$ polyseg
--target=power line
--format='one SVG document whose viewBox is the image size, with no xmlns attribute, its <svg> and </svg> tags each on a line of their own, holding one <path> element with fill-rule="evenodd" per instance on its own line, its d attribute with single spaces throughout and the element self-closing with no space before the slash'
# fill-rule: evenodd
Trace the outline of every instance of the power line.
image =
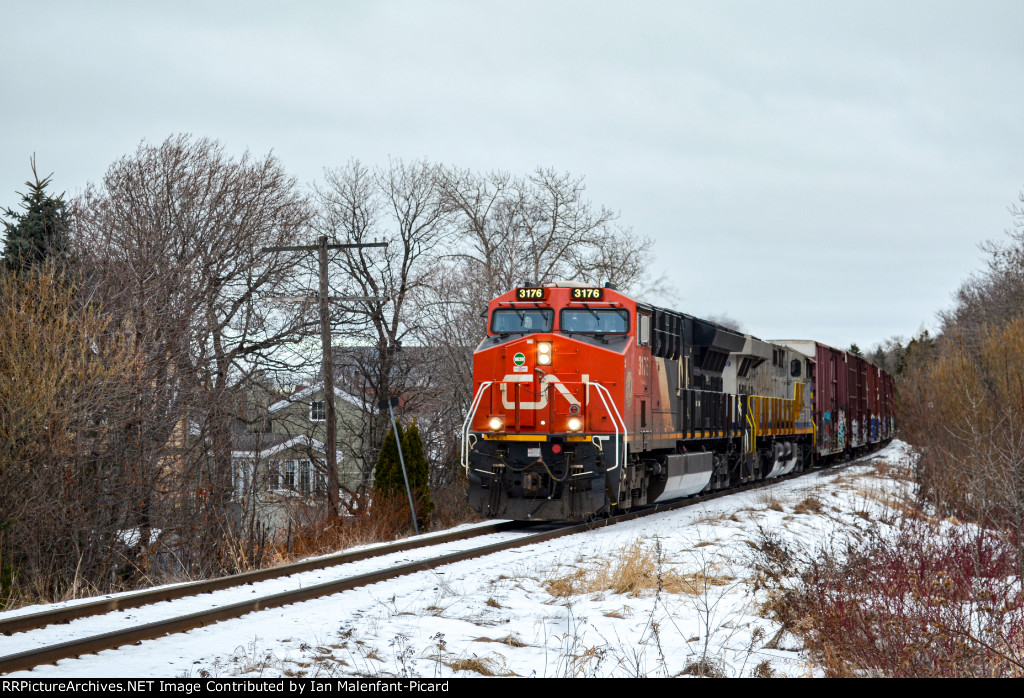
<svg viewBox="0 0 1024 698">
<path fill-rule="evenodd" d="M 337 422 L 334 389 L 334 374 L 332 362 L 332 347 L 328 301 L 369 301 L 386 302 L 389 297 L 360 297 L 354 296 L 330 297 L 328 285 L 328 250 L 347 249 L 382 248 L 387 246 L 387 242 L 359 243 L 337 243 L 329 244 L 325 235 L 319 237 L 317 245 L 264 247 L 261 252 L 318 252 L 319 262 L 319 292 L 311 296 L 281 299 L 304 302 L 315 299 L 319 301 L 320 328 L 322 347 L 322 370 L 326 411 L 326 449 L 329 506 L 334 516 L 338 515 L 340 502 L 340 490 L 338 478 L 336 444 L 336 428 Z"/>
</svg>

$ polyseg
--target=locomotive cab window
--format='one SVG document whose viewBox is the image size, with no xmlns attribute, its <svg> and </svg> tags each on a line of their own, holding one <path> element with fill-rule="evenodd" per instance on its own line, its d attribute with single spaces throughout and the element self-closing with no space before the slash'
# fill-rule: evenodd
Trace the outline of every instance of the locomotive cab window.
<svg viewBox="0 0 1024 698">
<path fill-rule="evenodd" d="M 625 334 L 629 332 L 629 311 L 622 309 L 565 308 L 560 312 L 560 330 L 565 333 L 606 334 Z"/>
<path fill-rule="evenodd" d="M 491 322 L 491 332 L 497 334 L 506 334 L 517 333 L 526 334 L 538 332 L 550 332 L 553 325 L 554 314 L 552 309 L 540 308 L 508 308 L 506 309 L 497 309 L 493 312 Z"/>
<path fill-rule="evenodd" d="M 638 315 L 637 342 L 639 346 L 649 346 L 650 342 L 650 315 Z"/>
</svg>

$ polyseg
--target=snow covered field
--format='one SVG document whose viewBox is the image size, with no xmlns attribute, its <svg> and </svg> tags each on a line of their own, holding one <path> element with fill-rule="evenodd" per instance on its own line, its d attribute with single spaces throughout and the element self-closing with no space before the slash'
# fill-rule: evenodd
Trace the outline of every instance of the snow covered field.
<svg viewBox="0 0 1024 698">
<path fill-rule="evenodd" d="M 727 676 L 811 676 L 819 674 L 801 653 L 800 641 L 762 615 L 763 592 L 754 592 L 753 548 L 768 530 L 808 554 L 825 544 L 893 513 L 892 495 L 910 486 L 897 475 L 907 466 L 908 447 L 898 442 L 850 467 L 822 472 L 692 507 L 409 576 L 293 606 L 261 612 L 199 630 L 11 675 L 31 677 L 307 677 L 598 676 L 672 676 L 702 671 Z"/>
</svg>

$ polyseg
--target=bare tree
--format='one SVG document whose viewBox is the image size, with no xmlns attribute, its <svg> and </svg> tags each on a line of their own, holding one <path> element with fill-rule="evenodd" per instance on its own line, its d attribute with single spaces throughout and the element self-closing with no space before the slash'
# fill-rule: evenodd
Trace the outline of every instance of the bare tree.
<svg viewBox="0 0 1024 698">
<path fill-rule="evenodd" d="M 368 243 L 386 237 L 389 246 L 383 251 L 358 249 L 342 250 L 337 258 L 343 273 L 339 283 L 357 296 L 387 298 L 383 301 L 358 301 L 337 304 L 340 311 L 356 322 L 349 330 L 350 349 L 337 352 L 341 363 L 348 363 L 349 385 L 366 401 L 359 428 L 354 430 L 363 435 L 358 454 L 364 484 L 368 484 L 388 422 L 376 412 L 377 401 L 401 394 L 404 407 L 411 408 L 424 387 L 411 377 L 417 365 L 401 347 L 419 323 L 417 295 L 428 291 L 431 266 L 449 238 L 448 215 L 441 202 L 437 167 L 425 162 L 393 161 L 387 169 L 368 170 L 355 160 L 343 167 L 325 172 L 325 183 L 317 187 L 319 203 L 318 230 L 346 243 Z"/>
<path fill-rule="evenodd" d="M 146 438 L 173 448 L 174 468 L 155 462 L 149 472 L 150 498 L 164 497 L 167 489 L 189 493 L 190 505 L 211 522 L 199 534 L 212 558 L 200 560 L 201 566 L 224 566 L 219 557 L 221 528 L 232 525 L 224 513 L 231 488 L 231 452 L 234 426 L 245 414 L 245 385 L 255 369 L 287 368 L 281 345 L 301 338 L 312 325 L 306 306 L 275 300 L 294 284 L 296 256 L 286 253 L 264 254 L 263 247 L 309 241 L 308 203 L 274 157 L 231 159 L 217 142 L 179 134 L 156 146 L 145 144 L 112 165 L 99 186 L 91 186 L 76 204 L 75 240 L 95 298 L 134 329 L 137 348 L 146 354 L 150 380 L 156 389 Z"/>
<path fill-rule="evenodd" d="M 899 372 L 898 393 L 902 436 L 921 452 L 915 470 L 921 494 L 943 511 L 998 527 L 1012 537 L 1019 553 L 1024 552 L 1024 459 L 1021 455 L 1024 442 L 1022 390 L 1024 379 L 1024 209 L 1017 205 L 1010 209 L 1015 223 L 1004 241 L 987 243 L 981 247 L 988 253 L 987 268 L 962 284 L 952 308 L 940 313 L 941 333 L 933 338 L 925 331 L 902 346 L 900 341 L 882 349 L 892 354 Z M 1024 205 L 1024 192 L 1018 199 Z"/>
<path fill-rule="evenodd" d="M 943 332 L 955 328 L 976 350 L 985 332 L 985 328 L 1001 325 L 1024 312 L 1024 191 L 1018 195 L 1018 204 L 1010 207 L 1013 224 L 1002 241 L 990 240 L 979 246 L 987 256 L 985 270 L 975 274 L 961 285 L 955 297 L 956 302 L 952 308 L 939 313 Z"/>
<path fill-rule="evenodd" d="M 572 279 L 596 284 L 610 281 L 625 289 L 637 281 L 644 271 L 650 241 L 617 224 L 618 215 L 603 207 L 596 207 L 586 200 L 583 178 L 540 168 L 526 178 L 515 178 L 502 172 L 481 176 L 468 171 L 450 170 L 444 174 L 445 205 L 457 213 L 456 225 L 463 240 L 455 255 L 477 271 L 478 280 L 484 282 L 487 298 L 528 280 L 534 283 Z"/>
</svg>

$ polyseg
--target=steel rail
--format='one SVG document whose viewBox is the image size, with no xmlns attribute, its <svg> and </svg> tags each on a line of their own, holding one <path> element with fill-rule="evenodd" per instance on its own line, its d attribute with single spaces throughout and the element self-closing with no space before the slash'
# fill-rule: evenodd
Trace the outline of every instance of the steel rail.
<svg viewBox="0 0 1024 698">
<path fill-rule="evenodd" d="M 335 566 L 383 555 L 426 547 L 440 543 L 452 542 L 515 529 L 536 524 L 508 521 L 504 521 L 459 532 L 428 536 L 418 536 L 401 541 L 356 551 L 343 552 L 298 562 L 211 579 L 185 583 L 116 596 L 95 601 L 0 619 L 0 633 L 6 635 L 41 628 L 51 624 L 66 623 L 76 619 L 188 597 L 252 583 Z"/>
</svg>

